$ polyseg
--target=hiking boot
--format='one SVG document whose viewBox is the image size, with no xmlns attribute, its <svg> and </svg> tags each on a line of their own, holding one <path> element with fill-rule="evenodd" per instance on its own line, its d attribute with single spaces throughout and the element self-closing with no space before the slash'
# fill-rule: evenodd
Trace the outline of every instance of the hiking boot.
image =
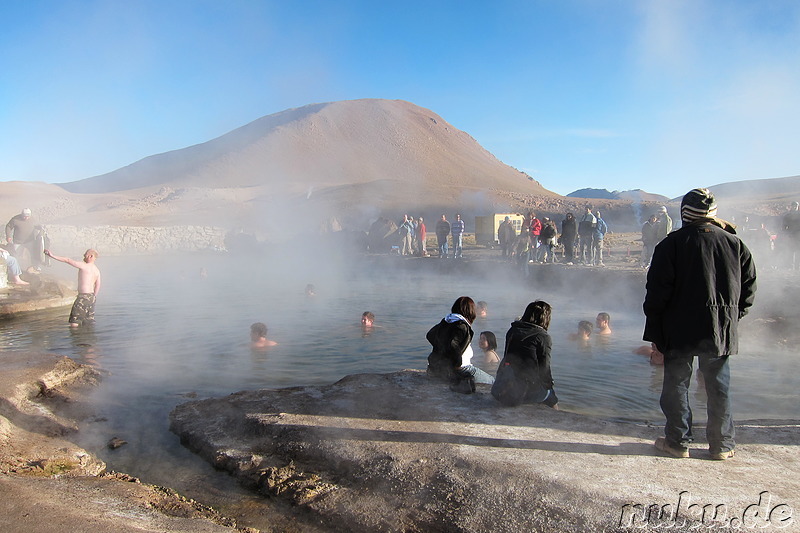
<svg viewBox="0 0 800 533">
<path fill-rule="evenodd" d="M 665 437 L 660 437 L 655 441 L 654 445 L 657 449 L 667 454 L 677 458 L 688 458 L 690 457 L 688 448 L 682 447 L 674 447 L 668 444 Z"/>
<path fill-rule="evenodd" d="M 724 461 L 733 458 L 736 452 L 732 449 L 728 450 L 719 452 L 710 452 L 710 456 L 712 460 Z"/>
</svg>

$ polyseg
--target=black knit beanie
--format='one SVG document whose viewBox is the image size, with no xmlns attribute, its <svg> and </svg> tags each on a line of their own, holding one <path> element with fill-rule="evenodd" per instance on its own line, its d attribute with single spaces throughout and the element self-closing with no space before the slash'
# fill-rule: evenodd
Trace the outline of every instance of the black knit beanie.
<svg viewBox="0 0 800 533">
<path fill-rule="evenodd" d="M 716 217 L 717 211 L 717 206 L 716 201 L 712 192 L 705 188 L 696 188 L 687 193 L 683 198 L 681 205 L 681 218 L 683 223 L 687 224 L 702 218 L 712 218 Z"/>
</svg>

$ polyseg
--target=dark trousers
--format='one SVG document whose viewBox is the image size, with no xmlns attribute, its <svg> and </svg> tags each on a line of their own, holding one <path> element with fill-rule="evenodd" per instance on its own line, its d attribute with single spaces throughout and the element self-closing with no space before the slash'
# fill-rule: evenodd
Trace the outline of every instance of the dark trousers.
<svg viewBox="0 0 800 533">
<path fill-rule="evenodd" d="M 564 260 L 567 262 L 572 262 L 574 259 L 574 238 L 568 238 L 566 239 L 562 237 L 562 243 L 564 247 Z"/>
<path fill-rule="evenodd" d="M 729 393 L 730 375 L 727 356 L 718 357 L 698 356 L 698 365 L 704 381 L 707 397 L 707 437 L 711 453 L 728 451 L 735 447 L 735 433 Z M 664 362 L 664 378 L 660 404 L 666 418 L 665 435 L 667 442 L 673 447 L 685 447 L 693 440 L 692 431 L 692 414 L 688 394 L 692 371 L 694 357 L 669 355 Z"/>
<path fill-rule="evenodd" d="M 437 234 L 437 239 L 440 259 L 441 258 L 447 257 L 448 253 L 448 246 L 447 235 L 441 236 Z"/>
</svg>

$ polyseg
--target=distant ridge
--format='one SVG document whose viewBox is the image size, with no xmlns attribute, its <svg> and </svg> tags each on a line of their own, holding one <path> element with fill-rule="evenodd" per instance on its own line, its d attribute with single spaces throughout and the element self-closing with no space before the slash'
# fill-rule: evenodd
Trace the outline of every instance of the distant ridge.
<svg viewBox="0 0 800 533">
<path fill-rule="evenodd" d="M 383 181 L 399 182 L 410 188 L 500 189 L 508 191 L 556 196 L 527 175 L 499 161 L 466 133 L 454 127 L 432 111 L 401 100 L 366 99 L 307 105 L 263 117 L 208 142 L 148 157 L 110 173 L 59 185 L 68 191 L 76 193 L 109 193 L 157 186 L 232 188 L 268 186 L 271 191 L 292 193 Z"/>
<path fill-rule="evenodd" d="M 570 193 L 566 197 L 577 198 L 613 200 L 627 200 L 635 203 L 640 202 L 665 202 L 670 201 L 668 197 L 661 195 L 646 192 L 640 189 L 624 191 L 609 191 L 605 189 L 584 188 Z"/>
<path fill-rule="evenodd" d="M 734 198 L 739 200 L 770 199 L 778 200 L 788 198 L 797 199 L 796 197 L 800 196 L 800 176 L 790 176 L 792 177 L 775 178 L 730 182 L 714 185 L 709 188 L 717 198 Z"/>
</svg>

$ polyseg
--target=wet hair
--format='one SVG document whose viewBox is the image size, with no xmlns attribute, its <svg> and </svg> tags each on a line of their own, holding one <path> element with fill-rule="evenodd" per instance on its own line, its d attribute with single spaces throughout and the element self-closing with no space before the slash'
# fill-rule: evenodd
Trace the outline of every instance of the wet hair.
<svg viewBox="0 0 800 533">
<path fill-rule="evenodd" d="M 591 335 L 594 327 L 594 325 L 589 321 L 582 320 L 584 321 L 579 321 L 578 326 L 578 331 L 580 332 L 584 332 L 588 335 Z"/>
<path fill-rule="evenodd" d="M 497 342 L 496 335 L 491 331 L 483 331 L 479 334 L 484 336 L 487 342 L 488 348 L 491 350 L 497 350 Z"/>
<path fill-rule="evenodd" d="M 596 317 L 608 323 L 610 323 L 610 316 L 608 313 L 604 312 L 600 312 Z"/>
<path fill-rule="evenodd" d="M 268 331 L 267 327 L 263 322 L 258 322 L 252 324 L 250 328 L 251 334 L 258 337 L 262 337 L 266 338 Z"/>
<path fill-rule="evenodd" d="M 456 300 L 452 306 L 451 311 L 453 313 L 459 314 L 465 318 L 471 324 L 476 319 L 476 309 L 474 300 L 467 296 L 461 296 Z"/>
<path fill-rule="evenodd" d="M 489 311 L 488 310 L 488 303 L 485 301 L 478 301 L 476 304 L 476 309 L 481 309 Z"/>
<path fill-rule="evenodd" d="M 371 321 L 374 321 L 375 316 L 372 312 L 368 311 L 366 311 L 362 313 L 362 317 L 366 317 L 367 318 Z"/>
<path fill-rule="evenodd" d="M 540 300 L 529 303 L 521 317 L 521 321 L 531 323 L 539 326 L 546 330 L 549 328 L 552 311 L 552 307 L 547 302 Z"/>
</svg>

